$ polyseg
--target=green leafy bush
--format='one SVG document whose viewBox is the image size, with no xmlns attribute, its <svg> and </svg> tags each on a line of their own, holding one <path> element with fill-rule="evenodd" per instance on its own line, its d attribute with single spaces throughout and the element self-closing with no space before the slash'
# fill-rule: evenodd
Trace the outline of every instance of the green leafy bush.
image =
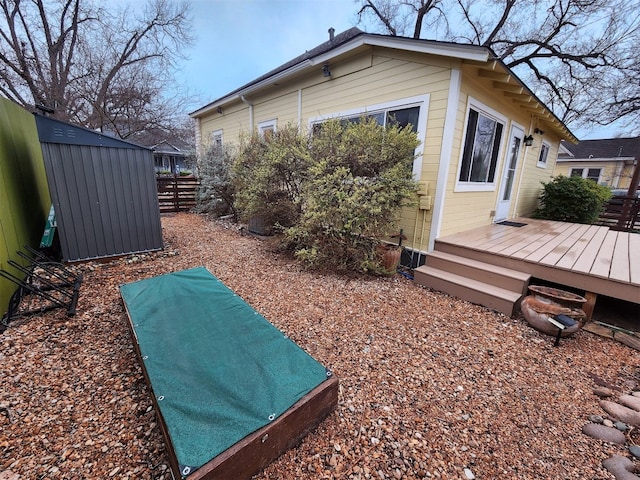
<svg viewBox="0 0 640 480">
<path fill-rule="evenodd" d="M 540 206 L 534 214 L 535 218 L 586 224 L 594 223 L 602 211 L 607 201 L 612 196 L 609 187 L 598 185 L 594 181 L 575 176 L 571 177 L 559 176 L 547 183 L 542 182 L 544 187 L 540 199 Z"/>
<path fill-rule="evenodd" d="M 233 183 L 232 172 L 233 157 L 229 149 L 222 146 L 211 145 L 204 148 L 204 151 L 199 160 L 200 185 L 196 197 L 196 212 L 212 214 L 218 216 L 233 214 L 235 219 L 237 213 L 235 207 L 235 187 Z"/>
</svg>

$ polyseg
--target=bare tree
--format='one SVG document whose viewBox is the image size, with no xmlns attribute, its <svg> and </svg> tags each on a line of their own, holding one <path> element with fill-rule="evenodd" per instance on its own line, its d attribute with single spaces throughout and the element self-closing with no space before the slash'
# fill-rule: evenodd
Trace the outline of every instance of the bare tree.
<svg viewBox="0 0 640 480">
<path fill-rule="evenodd" d="M 500 60 L 526 80 L 563 121 L 575 126 L 601 124 L 622 121 L 635 131 L 639 130 L 640 111 L 638 107 L 640 94 L 639 67 L 637 48 L 640 38 L 640 0 L 487 0 L 358 0 L 360 21 L 371 20 L 389 35 L 406 35 L 409 31 L 410 19 L 413 19 L 413 38 L 432 38 L 480 45 L 490 48 Z"/>
<path fill-rule="evenodd" d="M 0 0 L 0 93 L 29 109 L 39 104 L 53 110 L 56 118 L 78 122 L 90 128 L 113 132 L 124 139 L 139 131 L 166 123 L 176 111 L 176 98 L 167 98 L 166 93 L 172 81 L 173 70 L 184 48 L 191 43 L 189 5 L 168 0 L 151 0 L 141 9 L 135 10 L 129 7 L 114 12 L 113 8 L 106 9 L 89 0 Z"/>
</svg>

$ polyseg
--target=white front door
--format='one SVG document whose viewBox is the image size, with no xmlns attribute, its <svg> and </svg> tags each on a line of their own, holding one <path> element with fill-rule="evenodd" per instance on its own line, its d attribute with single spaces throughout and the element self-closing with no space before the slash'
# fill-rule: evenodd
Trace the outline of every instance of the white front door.
<svg viewBox="0 0 640 480">
<path fill-rule="evenodd" d="M 516 126 L 512 126 L 510 140 L 510 148 L 508 156 L 505 162 L 501 183 L 494 221 L 498 222 L 507 219 L 510 210 L 512 195 L 513 197 L 515 182 L 515 176 L 518 162 L 523 141 L 524 132 L 522 128 Z"/>
</svg>

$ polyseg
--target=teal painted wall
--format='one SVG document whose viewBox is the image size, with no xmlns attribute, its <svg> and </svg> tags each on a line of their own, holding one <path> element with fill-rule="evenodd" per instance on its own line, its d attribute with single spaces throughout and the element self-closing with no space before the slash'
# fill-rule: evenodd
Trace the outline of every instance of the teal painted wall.
<svg viewBox="0 0 640 480">
<path fill-rule="evenodd" d="M 7 99 L 0 98 L 0 268 L 21 276 L 6 263 L 8 259 L 21 260 L 15 253 L 26 244 L 38 248 L 51 203 L 40 143 L 33 114 Z M 0 277 L 0 315 L 6 312 L 9 299 L 17 286 L 11 282 Z"/>
</svg>

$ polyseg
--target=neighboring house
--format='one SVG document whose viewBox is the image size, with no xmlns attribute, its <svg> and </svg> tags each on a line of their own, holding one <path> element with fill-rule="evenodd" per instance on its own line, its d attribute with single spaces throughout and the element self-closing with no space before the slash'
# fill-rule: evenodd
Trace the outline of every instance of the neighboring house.
<svg viewBox="0 0 640 480">
<path fill-rule="evenodd" d="M 401 124 L 411 124 L 421 141 L 413 167 L 414 176 L 420 183 L 420 206 L 403 209 L 401 227 L 408 238 L 404 246 L 419 251 L 431 250 L 437 237 L 534 212 L 542 182 L 551 180 L 560 141 L 578 142 L 576 138 L 558 118 L 486 47 L 368 34 L 353 28 L 335 36 L 330 28 L 328 41 L 270 72 L 191 113 L 196 122 L 196 145 L 236 143 L 243 132 L 267 132 L 292 123 L 307 131 L 330 118 L 349 118 L 367 114 L 384 124 L 392 117 Z"/>
<path fill-rule="evenodd" d="M 562 142 L 558 154 L 554 175 L 577 176 L 591 179 L 599 184 L 608 186 L 614 189 L 628 189 L 634 170 L 634 166 L 640 157 L 640 136 L 631 138 L 616 138 L 581 141 L 577 144 L 569 144 Z"/>
<path fill-rule="evenodd" d="M 153 152 L 155 169 L 156 173 L 167 172 L 174 174 L 178 174 L 181 172 L 191 172 L 191 169 L 188 164 L 189 152 L 181 149 L 166 140 L 157 144 L 150 146 Z"/>
</svg>

